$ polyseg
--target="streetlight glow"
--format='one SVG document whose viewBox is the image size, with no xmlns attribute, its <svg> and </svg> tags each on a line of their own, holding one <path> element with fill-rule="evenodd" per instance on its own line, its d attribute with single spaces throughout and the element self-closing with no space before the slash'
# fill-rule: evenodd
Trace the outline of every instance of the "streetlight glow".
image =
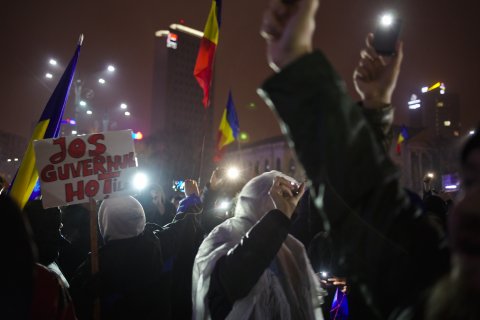
<svg viewBox="0 0 480 320">
<path fill-rule="evenodd" d="M 87 110 L 86 113 L 88 115 L 92 115 L 93 112 L 91 110 Z"/>
<path fill-rule="evenodd" d="M 470 130 L 469 133 L 469 135 L 474 135 L 475 134 L 475 130 Z"/>
<path fill-rule="evenodd" d="M 241 132 L 239 136 L 240 141 L 246 141 L 250 138 L 249 137 L 248 133 L 244 132 Z"/>
<path fill-rule="evenodd" d="M 108 71 L 110 72 L 114 72 L 115 71 L 115 67 L 113 65 L 109 65 L 107 68 Z"/>
<path fill-rule="evenodd" d="M 19 159 L 18 158 L 14 158 L 14 160 L 16 163 Z"/>
<path fill-rule="evenodd" d="M 127 109 L 127 104 L 123 103 L 121 103 L 120 108 L 123 109 Z"/>
<path fill-rule="evenodd" d="M 53 78 L 53 75 L 50 73 L 46 73 L 45 76 L 46 78 L 51 79 Z"/>
<path fill-rule="evenodd" d="M 79 103 L 80 106 L 85 107 L 87 104 L 85 101 L 81 100 Z"/>
<path fill-rule="evenodd" d="M 57 65 L 57 61 L 54 59 L 50 59 L 49 62 L 50 65 L 56 66 Z"/>
<path fill-rule="evenodd" d="M 99 78 L 98 81 L 100 84 L 105 84 L 106 82 L 103 78 Z"/>
<path fill-rule="evenodd" d="M 7 162 L 11 162 L 13 160 L 11 159 L 7 159 Z"/>
<path fill-rule="evenodd" d="M 130 116 L 130 112 L 129 111 L 125 111 L 124 115 L 125 113 L 125 116 Z"/>
</svg>

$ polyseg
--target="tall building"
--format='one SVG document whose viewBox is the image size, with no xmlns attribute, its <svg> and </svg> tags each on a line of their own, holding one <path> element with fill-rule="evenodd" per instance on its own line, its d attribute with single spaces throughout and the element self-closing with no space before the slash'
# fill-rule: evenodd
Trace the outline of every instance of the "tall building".
<svg viewBox="0 0 480 320">
<path fill-rule="evenodd" d="M 413 94 L 408 104 L 409 108 L 409 114 L 410 126 L 416 128 L 428 129 L 433 130 L 436 136 L 450 137 L 455 136 L 459 136 L 461 127 L 460 118 L 460 103 L 458 94 L 447 92 L 444 84 L 439 82 L 429 87 L 424 87 L 419 94 Z"/>
<path fill-rule="evenodd" d="M 157 31 L 155 41 L 155 52 L 152 106 L 151 115 L 151 130 L 152 152 L 157 158 L 155 166 L 162 171 L 161 175 L 163 180 L 193 178 L 198 178 L 201 173 L 207 175 L 210 170 L 213 154 L 214 138 L 212 129 L 213 117 L 213 103 L 209 108 L 205 109 L 202 104 L 203 93 L 193 74 L 195 64 L 200 43 L 203 33 L 183 25 L 172 24 L 168 30 Z"/>
</svg>

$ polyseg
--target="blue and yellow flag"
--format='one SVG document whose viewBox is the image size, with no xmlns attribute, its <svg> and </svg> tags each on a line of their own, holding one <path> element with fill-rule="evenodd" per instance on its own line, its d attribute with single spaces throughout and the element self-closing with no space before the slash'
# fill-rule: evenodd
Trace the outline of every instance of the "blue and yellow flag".
<svg viewBox="0 0 480 320">
<path fill-rule="evenodd" d="M 35 166 L 35 156 L 33 146 L 33 141 L 36 140 L 58 137 L 60 130 L 61 122 L 68 97 L 69 92 L 74 75 L 83 39 L 83 34 L 80 39 L 74 54 L 69 64 L 51 96 L 39 120 L 35 127 L 34 131 L 13 182 L 10 188 L 9 194 L 17 203 L 22 209 L 29 199 L 34 189 L 38 179 L 38 173 Z"/>
<path fill-rule="evenodd" d="M 238 138 L 239 130 L 240 132 L 238 118 L 236 113 L 232 95 L 230 91 L 229 94 L 226 108 L 224 111 L 218 131 L 217 139 L 216 154 L 214 160 L 215 162 L 219 162 L 223 156 L 224 147 L 233 142 Z"/>
</svg>

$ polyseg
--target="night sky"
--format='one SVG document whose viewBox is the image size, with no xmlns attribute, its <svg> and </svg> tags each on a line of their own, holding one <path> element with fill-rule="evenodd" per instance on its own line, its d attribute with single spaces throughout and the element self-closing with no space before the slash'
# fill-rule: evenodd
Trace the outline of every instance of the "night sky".
<svg viewBox="0 0 480 320">
<path fill-rule="evenodd" d="M 105 88 L 96 89 L 95 103 L 100 104 L 112 113 L 117 112 L 121 102 L 127 103 L 132 114 L 125 126 L 148 133 L 152 95 L 154 32 L 183 19 L 186 25 L 202 31 L 211 4 L 210 0 L 140 1 L 108 0 L 97 1 L 5 1 L 0 12 L 1 50 L 0 54 L 1 86 L 1 110 L 0 125 L 2 130 L 29 137 L 32 126 L 38 119 L 58 79 L 47 81 L 43 75 L 49 70 L 48 59 L 54 57 L 65 66 L 73 53 L 79 34 L 84 33 L 85 39 L 76 73 L 85 78 L 98 74 L 111 62 L 118 69 Z M 403 20 L 402 38 L 405 43 L 405 58 L 394 102 L 397 107 L 396 123 L 400 124 L 406 120 L 407 109 L 406 104 L 412 93 L 418 93 L 421 87 L 440 81 L 446 82 L 447 91 L 460 93 L 461 105 L 462 132 L 466 132 L 476 125 L 480 117 L 477 101 L 480 70 L 480 53 L 478 13 L 479 5 L 477 1 L 467 0 L 450 1 L 440 0 L 377 1 L 373 0 L 324 0 L 321 5 L 317 19 L 315 46 L 325 52 L 352 90 L 352 76 L 365 35 L 372 30 L 377 16 L 383 9 L 394 8 Z M 258 32 L 262 14 L 269 0 L 247 1 L 224 0 L 219 46 L 217 50 L 214 107 L 216 111 L 214 123 L 216 129 L 227 99 L 228 89 L 232 90 L 242 131 L 249 132 L 251 142 L 279 134 L 278 126 L 272 114 L 256 95 L 256 89 L 271 72 L 266 65 L 265 46 Z M 252 101 L 257 105 L 253 110 L 247 107 Z M 91 88 L 97 85 L 92 79 Z"/>
</svg>

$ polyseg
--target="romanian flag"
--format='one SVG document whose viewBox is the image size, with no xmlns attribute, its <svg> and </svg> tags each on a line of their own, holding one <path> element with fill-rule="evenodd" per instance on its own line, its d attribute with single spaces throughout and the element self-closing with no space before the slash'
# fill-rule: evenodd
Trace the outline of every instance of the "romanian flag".
<svg viewBox="0 0 480 320">
<path fill-rule="evenodd" d="M 72 81 L 73 79 L 79 54 L 83 39 L 83 34 L 80 39 L 74 54 L 67 68 L 61 78 L 50 98 L 35 128 L 22 161 L 10 189 L 9 194 L 17 203 L 22 208 L 25 206 L 35 188 L 38 178 L 38 173 L 35 167 L 35 156 L 33 146 L 33 141 L 36 140 L 58 137 L 60 130 L 60 126 Z"/>
<path fill-rule="evenodd" d="M 209 15 L 205 26 L 203 38 L 202 38 L 194 70 L 194 75 L 203 91 L 204 95 L 202 103 L 206 109 L 208 107 L 210 99 L 210 87 L 213 76 L 213 66 L 215 53 L 219 37 L 219 30 L 221 22 L 221 0 L 213 0 Z"/>
<path fill-rule="evenodd" d="M 396 148 L 397 154 L 401 154 L 401 145 L 404 141 L 408 139 L 409 137 L 407 130 L 405 126 L 402 126 L 399 134 L 397 140 L 397 144 Z"/>
<path fill-rule="evenodd" d="M 217 141 L 216 152 L 214 159 L 215 162 L 219 162 L 223 155 L 224 147 L 236 140 L 239 134 L 239 123 L 237 115 L 235 109 L 231 92 L 229 92 L 229 95 L 226 108 L 223 113 L 220 125 L 218 131 Z"/>
</svg>

